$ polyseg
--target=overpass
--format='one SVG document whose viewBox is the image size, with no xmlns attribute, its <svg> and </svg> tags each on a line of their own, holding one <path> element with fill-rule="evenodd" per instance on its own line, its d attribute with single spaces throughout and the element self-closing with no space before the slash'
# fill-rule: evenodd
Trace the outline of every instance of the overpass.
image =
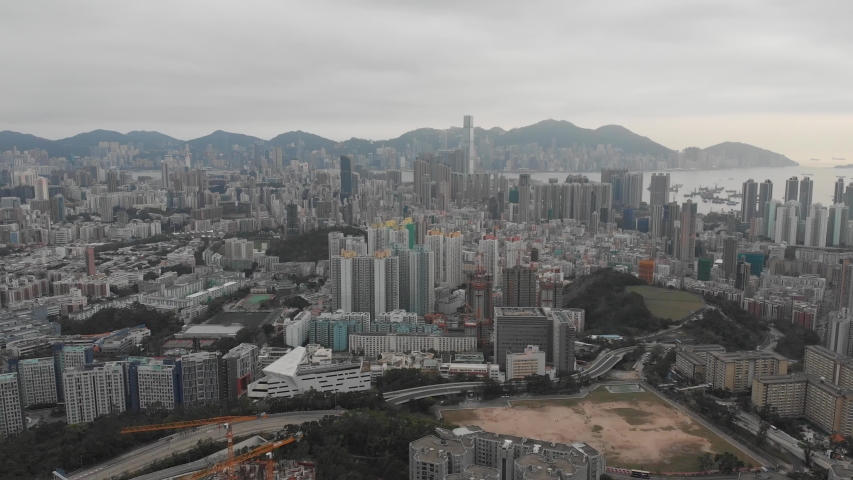
<svg viewBox="0 0 853 480">
<path fill-rule="evenodd" d="M 169 457 L 174 453 L 180 454 L 194 447 L 198 441 L 205 439 L 224 440 L 224 431 L 213 425 L 179 432 L 109 460 L 93 467 L 63 475 L 54 473 L 54 479 L 83 480 L 97 480 L 118 478 L 126 473 L 130 473 L 142 470 L 155 461 Z M 286 425 L 298 425 L 307 422 L 319 420 L 328 415 L 340 415 L 345 410 L 329 410 L 325 411 L 299 412 L 272 415 L 252 421 L 233 424 L 234 437 L 279 431 Z"/>
<path fill-rule="evenodd" d="M 432 397 L 459 394 L 472 391 L 483 384 L 481 382 L 460 382 L 426 386 L 384 393 L 385 402 L 394 405 L 398 405 L 413 400 Z M 575 376 L 583 375 L 589 378 L 596 378 L 610 371 L 616 364 L 620 362 L 623 356 L 636 348 L 632 346 L 603 353 L 581 372 L 575 374 Z"/>
</svg>

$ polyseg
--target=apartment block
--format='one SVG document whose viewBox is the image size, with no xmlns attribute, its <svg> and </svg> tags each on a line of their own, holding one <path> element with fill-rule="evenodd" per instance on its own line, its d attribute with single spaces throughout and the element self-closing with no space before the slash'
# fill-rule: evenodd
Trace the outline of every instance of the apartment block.
<svg viewBox="0 0 853 480">
<path fill-rule="evenodd" d="M 436 435 L 430 435 L 411 442 L 409 446 L 409 480 L 466 480 L 470 478 L 485 479 L 518 480 L 545 478 L 557 478 L 565 480 L 596 480 L 606 471 L 606 458 L 594 448 L 582 442 L 567 444 L 550 442 L 483 431 L 474 425 L 451 430 L 436 429 Z"/>
<path fill-rule="evenodd" d="M 161 362 L 152 362 L 145 364 L 133 365 L 130 371 L 131 377 L 131 405 L 134 410 L 153 408 L 161 408 L 172 410 L 181 403 L 181 388 L 179 372 L 180 368 L 173 364 Z"/>
<path fill-rule="evenodd" d="M 710 352 L 707 361 L 705 374 L 706 380 L 711 383 L 714 389 L 722 389 L 737 393 L 746 391 L 752 386 L 754 378 L 758 376 L 787 374 L 788 359 L 774 352 L 760 351 L 744 351 L 727 353 L 719 352 Z"/>
<path fill-rule="evenodd" d="M 377 356 L 385 352 L 404 353 L 416 351 L 425 352 L 432 349 L 438 352 L 466 352 L 476 350 L 477 344 L 477 337 L 473 335 L 445 334 L 413 333 L 385 333 L 363 332 L 349 334 L 349 348 L 351 353 L 369 356 Z"/>
<path fill-rule="evenodd" d="M 760 410 L 766 408 L 770 408 L 778 415 L 782 417 L 799 417 L 805 414 L 805 399 L 809 381 L 807 375 L 770 375 L 757 377 L 753 380 L 752 395 L 751 399 L 753 407 Z"/>
<path fill-rule="evenodd" d="M 57 387 L 57 378 L 55 372 L 54 358 L 50 357 L 41 358 L 21 360 L 18 364 L 18 371 L 21 377 L 24 395 L 23 396 L 25 406 L 48 404 L 52 404 L 58 402 Z"/>
<path fill-rule="evenodd" d="M 100 416 L 123 412 L 127 409 L 126 400 L 124 367 L 119 363 L 92 363 L 65 370 L 62 375 L 65 397 L 67 420 L 69 424 L 88 423 Z"/>
<path fill-rule="evenodd" d="M 706 360 L 697 354 L 690 351 L 684 351 L 680 350 L 676 352 L 675 370 L 683 377 L 689 380 L 700 383 L 705 381 L 705 376 Z"/>
<path fill-rule="evenodd" d="M 188 407 L 218 402 L 220 398 L 220 390 L 221 360 L 219 352 L 198 352 L 182 356 L 176 365 L 179 370 L 181 388 L 180 403 Z"/>
<path fill-rule="evenodd" d="M 249 385 L 254 381 L 258 379 L 259 357 L 258 347 L 254 344 L 244 343 L 232 349 L 222 358 L 223 368 L 223 380 L 220 386 L 221 396 L 229 399 L 234 400 L 245 394 L 248 390 Z"/>
<path fill-rule="evenodd" d="M 23 432 L 26 427 L 26 421 L 24 415 L 24 408 L 21 388 L 18 373 L 14 372 L 12 373 L 0 374 L 0 438 L 5 438 Z"/>
</svg>

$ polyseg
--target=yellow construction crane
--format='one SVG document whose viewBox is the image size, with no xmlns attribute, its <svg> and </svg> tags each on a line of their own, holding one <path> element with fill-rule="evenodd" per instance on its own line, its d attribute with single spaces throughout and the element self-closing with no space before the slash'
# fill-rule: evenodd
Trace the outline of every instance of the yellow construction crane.
<svg viewBox="0 0 853 480">
<path fill-rule="evenodd" d="M 274 450 L 288 444 L 300 441 L 302 437 L 302 433 L 298 432 L 295 436 L 262 445 L 246 453 L 218 463 L 212 466 L 197 472 L 179 478 L 179 480 L 198 480 L 215 473 L 227 470 L 231 472 L 234 466 L 265 454 L 270 453 Z M 267 466 L 267 472 L 271 480 L 272 477 L 272 470 L 273 464 L 271 458 Z M 233 475 L 229 473 L 229 478 L 233 478 Z"/>
<path fill-rule="evenodd" d="M 122 434 L 176 429 L 218 424 L 226 429 L 226 434 L 228 453 L 228 460 L 222 463 L 231 462 L 234 458 L 232 425 L 236 423 L 257 420 L 261 418 L 266 418 L 266 414 L 262 413 L 255 416 L 232 416 L 214 417 L 205 419 L 158 424 L 126 427 L 121 430 Z M 233 475 L 232 469 L 234 464 L 226 467 L 224 467 L 229 469 L 228 477 L 232 479 Z"/>
</svg>

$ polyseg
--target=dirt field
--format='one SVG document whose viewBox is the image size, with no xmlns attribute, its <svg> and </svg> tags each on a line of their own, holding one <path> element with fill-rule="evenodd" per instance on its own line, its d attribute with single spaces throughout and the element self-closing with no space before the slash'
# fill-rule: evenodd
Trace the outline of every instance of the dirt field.
<svg viewBox="0 0 853 480">
<path fill-rule="evenodd" d="M 662 318 L 668 318 L 674 320 L 680 320 L 691 312 L 700 309 L 704 304 L 704 300 L 698 295 L 691 293 L 667 289 L 648 286 L 629 286 L 626 290 L 642 295 L 646 306 L 653 315 Z"/>
<path fill-rule="evenodd" d="M 490 408 L 471 410 L 443 411 L 444 418 L 459 425 L 478 425 L 486 430 L 549 441 L 565 442 L 584 441 L 606 454 L 608 466 L 643 469 L 653 472 L 686 472 L 698 470 L 698 456 L 706 452 L 713 453 L 732 452 L 747 463 L 757 467 L 758 462 L 649 392 L 629 393 L 610 393 L 603 388 L 599 388 L 583 400 L 527 401 L 513 402 L 513 408 Z"/>
</svg>

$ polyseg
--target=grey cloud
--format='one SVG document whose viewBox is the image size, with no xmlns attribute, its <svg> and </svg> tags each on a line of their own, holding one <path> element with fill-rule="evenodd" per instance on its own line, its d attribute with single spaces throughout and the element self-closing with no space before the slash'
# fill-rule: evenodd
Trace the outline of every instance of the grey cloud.
<svg viewBox="0 0 853 480">
<path fill-rule="evenodd" d="M 511 128 L 546 118 L 565 119 L 586 127 L 617 122 L 648 136 L 665 135 L 668 121 L 676 128 L 681 117 L 708 117 L 705 146 L 720 140 L 714 126 L 722 118 L 775 115 L 852 115 L 853 33 L 846 24 L 853 11 L 851 2 L 708 1 L 591 2 L 117 2 L 5 2 L 0 8 L 0 59 L 5 73 L 0 77 L 0 127 L 55 138 L 94 128 L 159 130 L 180 138 L 193 138 L 219 128 L 265 137 L 298 128 L 337 139 L 352 137 L 386 138 L 416 127 L 458 125 L 463 114 L 472 113 L 481 125 Z M 683 141 L 660 139 L 674 148 L 687 146 Z M 654 119 L 656 131 L 643 131 L 647 119 Z"/>
</svg>

